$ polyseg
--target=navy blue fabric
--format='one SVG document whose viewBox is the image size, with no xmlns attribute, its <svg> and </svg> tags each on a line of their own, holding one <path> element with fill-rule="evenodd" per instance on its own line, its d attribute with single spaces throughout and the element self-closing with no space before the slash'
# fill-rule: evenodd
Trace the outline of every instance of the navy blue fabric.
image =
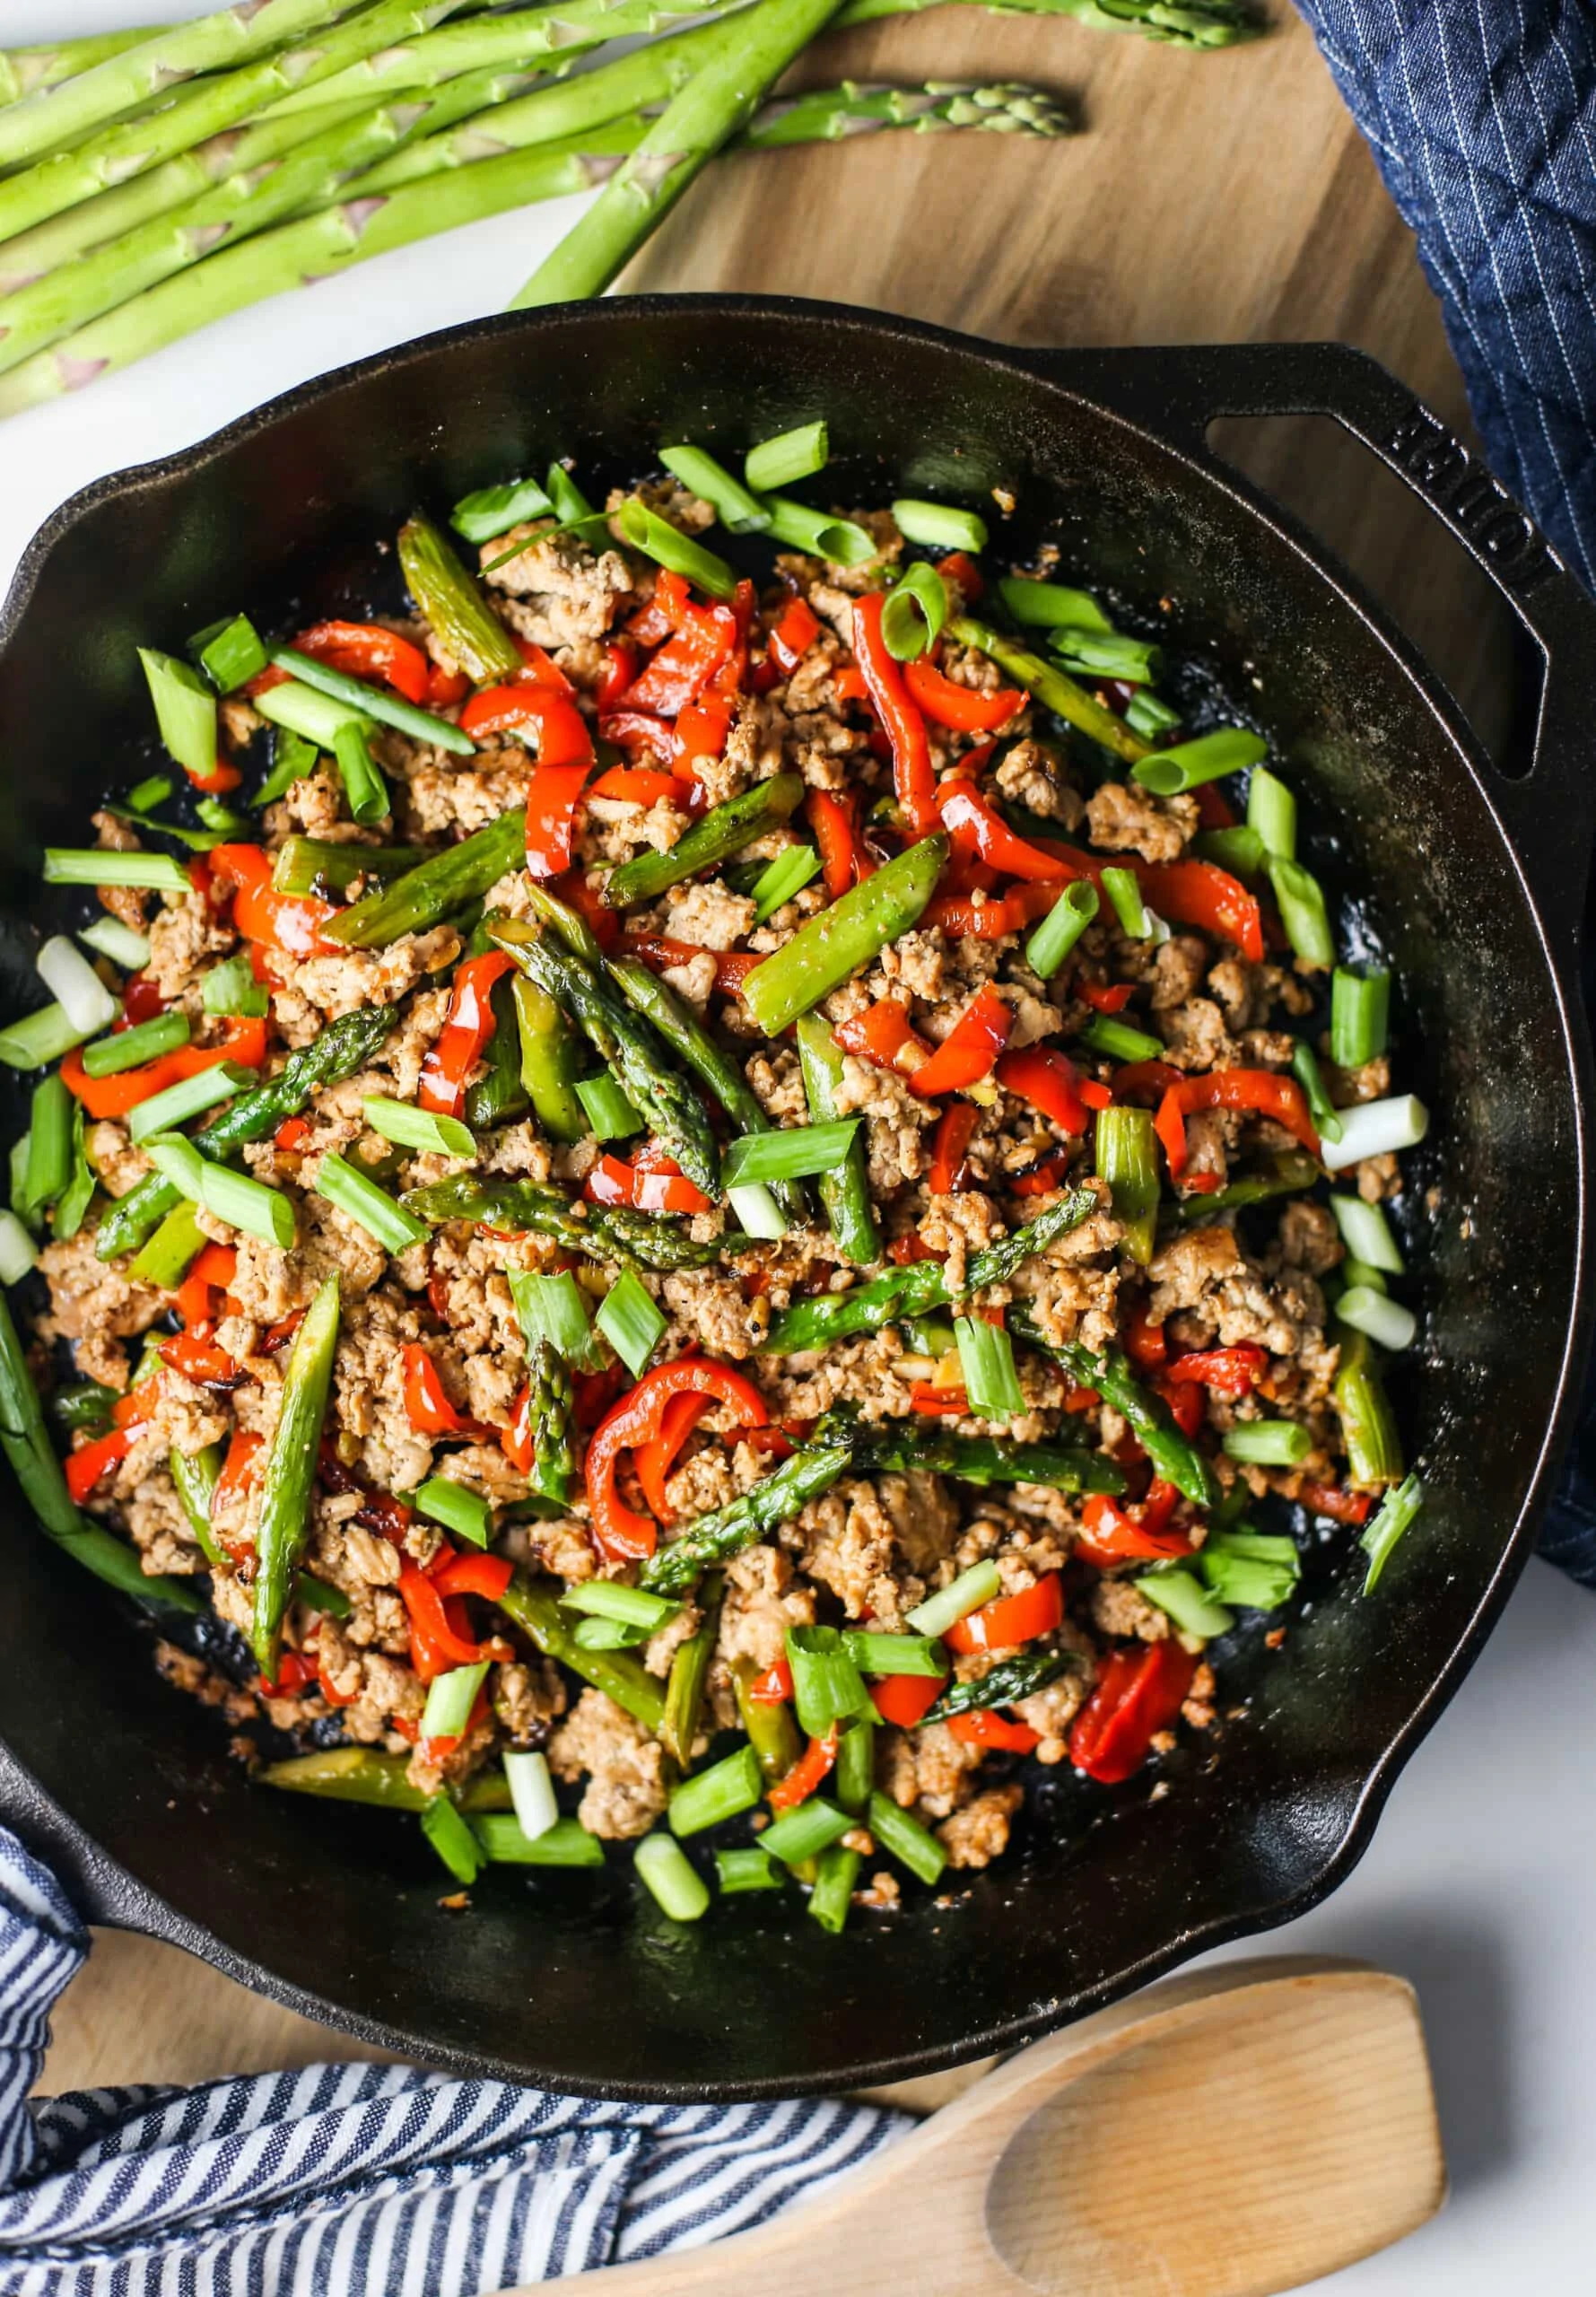
<svg viewBox="0 0 1596 2297">
<path fill-rule="evenodd" d="M 1596 589 L 1596 10 L 1588 0 L 1296 0 L 1404 217 L 1415 234 L 1421 264 L 1439 299 L 1488 460 L 1589 589 Z M 1541 1553 L 1584 1584 L 1596 1588 L 1596 1381 L 1592 1382 L 1541 1542 Z"/>
</svg>

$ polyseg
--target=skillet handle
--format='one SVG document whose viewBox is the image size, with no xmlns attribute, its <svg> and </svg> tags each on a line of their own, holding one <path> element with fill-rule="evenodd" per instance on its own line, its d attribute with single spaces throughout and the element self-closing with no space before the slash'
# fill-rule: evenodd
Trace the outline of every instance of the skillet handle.
<svg viewBox="0 0 1596 2297">
<path fill-rule="evenodd" d="M 1499 588 L 1544 658 L 1540 702 L 1529 769 L 1520 779 L 1504 776 L 1475 748 L 1475 757 L 1565 954 L 1573 951 L 1583 908 L 1596 809 L 1592 732 L 1596 718 L 1596 608 L 1522 508 L 1444 424 L 1376 360 L 1345 345 L 1311 344 L 1170 347 L 1114 352 L 1019 352 L 1022 362 L 1139 424 L 1238 492 L 1248 485 L 1207 446 L 1207 428 L 1217 417 L 1313 413 L 1333 418 L 1403 480 Z"/>
</svg>

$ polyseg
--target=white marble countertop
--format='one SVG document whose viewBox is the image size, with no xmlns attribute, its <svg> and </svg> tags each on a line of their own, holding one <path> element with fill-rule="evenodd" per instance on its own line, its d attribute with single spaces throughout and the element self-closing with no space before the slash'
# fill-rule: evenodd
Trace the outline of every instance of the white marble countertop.
<svg viewBox="0 0 1596 2297">
<path fill-rule="evenodd" d="M 1596 1597 L 1533 1564 L 1481 1662 L 1399 1784 L 1365 1860 L 1333 1900 L 1285 1930 L 1234 1951 L 1328 1951 L 1391 1967 L 1416 1983 L 1426 2016 L 1454 2189 L 1442 2216 L 1404 2245 L 1317 2285 L 1352 2297 L 1489 2297 L 1534 2287 L 1557 2297 L 1590 2285 L 1596 2249 L 1596 2187 L 1589 2151 L 1596 2111 L 1596 1810 L 1587 1759 L 1596 1751 Z M 5 582 L 36 525 L 65 496 L 105 472 L 179 449 L 297 381 L 421 332 L 500 309 L 579 208 L 565 201 L 455 232 L 445 265 L 423 244 L 351 272 L 327 293 L 286 297 L 239 315 L 85 392 L 0 427 L 0 585 Z M 146 0 L 6 0 L 0 17 L 7 44 L 144 22 L 161 13 Z"/>
</svg>

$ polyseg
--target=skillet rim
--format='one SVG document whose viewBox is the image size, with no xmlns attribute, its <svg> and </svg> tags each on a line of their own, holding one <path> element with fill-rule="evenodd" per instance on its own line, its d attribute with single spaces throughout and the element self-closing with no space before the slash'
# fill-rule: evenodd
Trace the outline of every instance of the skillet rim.
<svg viewBox="0 0 1596 2297">
<path fill-rule="evenodd" d="M 1213 487 L 1268 529 L 1365 626 L 1439 725 L 1487 808 L 1533 922 L 1548 974 L 1566 1077 L 1576 1183 L 1573 1311 L 1565 1330 L 1554 1396 L 1522 1506 L 1473 1612 L 1408 1718 L 1365 1771 L 1339 1839 L 1304 1887 L 1186 1930 L 1099 1984 L 942 2045 L 839 2066 L 824 2074 L 729 2085 L 646 2080 L 626 2084 L 558 2075 L 566 2094 L 673 2102 L 805 2095 L 882 2085 L 1021 2046 L 1127 1996 L 1198 1954 L 1274 1928 L 1310 1910 L 1339 1887 L 1364 1855 L 1396 1779 L 1449 1703 L 1482 1648 L 1532 1550 L 1534 1532 L 1566 1440 L 1596 1312 L 1585 1281 L 1596 1148 L 1585 1112 L 1592 1104 L 1592 1052 L 1575 969 L 1573 920 L 1548 921 L 1528 861 L 1497 799 L 1503 785 L 1439 677 L 1334 555 L 1288 512 L 1200 447 L 1157 428 L 1154 411 L 1116 403 L 1112 375 L 1192 358 L 1202 345 L 1066 349 L 1002 345 L 891 313 L 798 297 L 703 294 L 627 296 L 496 315 L 418 336 L 297 385 L 179 450 L 93 480 L 52 511 L 25 548 L 0 610 L 0 655 L 22 624 L 51 552 L 103 503 L 179 485 L 199 468 L 341 390 L 412 361 L 521 331 L 620 323 L 691 312 L 895 338 L 1008 369 L 1032 386 L 1074 399 L 1176 461 L 1185 483 Z M 69 1873 L 88 1921 L 135 1930 L 186 1949 L 231 1978 L 318 2022 L 432 2067 L 554 2088 L 553 2080 L 523 2064 L 446 2047 L 286 1981 L 176 1909 L 101 1850 L 0 1742 L 0 1816 L 30 1835 Z M 1300 358 L 1321 348 L 1345 357 L 1343 346 L 1290 345 Z"/>
</svg>

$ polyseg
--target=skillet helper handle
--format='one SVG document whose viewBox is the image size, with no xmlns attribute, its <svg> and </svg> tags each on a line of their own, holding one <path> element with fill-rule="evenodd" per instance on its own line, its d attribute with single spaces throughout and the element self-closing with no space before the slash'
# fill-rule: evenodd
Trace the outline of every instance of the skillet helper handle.
<svg viewBox="0 0 1596 2297">
<path fill-rule="evenodd" d="M 1021 353 L 1023 361 L 1144 425 L 1236 492 L 1252 491 L 1207 444 L 1208 426 L 1219 417 L 1317 414 L 1337 421 L 1410 488 L 1495 583 L 1514 611 L 1544 659 L 1540 701 L 1528 773 L 1511 780 L 1475 752 L 1530 877 L 1568 953 L 1578 939 L 1595 825 L 1596 608 L 1521 505 L 1443 423 L 1378 362 L 1348 345 L 1265 344 L 1057 354 Z"/>
</svg>

